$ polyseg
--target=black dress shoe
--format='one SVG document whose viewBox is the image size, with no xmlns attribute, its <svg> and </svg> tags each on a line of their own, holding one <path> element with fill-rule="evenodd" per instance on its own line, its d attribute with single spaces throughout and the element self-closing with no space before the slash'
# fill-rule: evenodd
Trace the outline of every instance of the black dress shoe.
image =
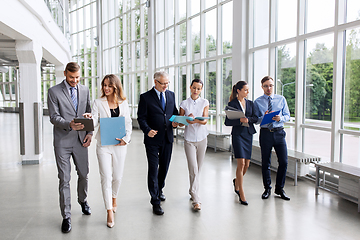
<svg viewBox="0 0 360 240">
<path fill-rule="evenodd" d="M 281 198 L 288 201 L 290 200 L 290 197 L 288 197 L 283 189 L 279 190 L 275 190 L 275 194 L 280 195 Z"/>
<path fill-rule="evenodd" d="M 159 198 L 161 201 L 165 201 L 166 199 L 165 195 L 162 193 L 161 193 L 159 197 Z"/>
<path fill-rule="evenodd" d="M 63 219 L 62 223 L 61 230 L 63 233 L 67 233 L 71 231 L 71 219 L 69 218 L 65 219 Z"/>
<path fill-rule="evenodd" d="M 234 190 L 235 192 L 239 197 L 240 199 L 240 195 L 238 190 L 236 190 L 236 185 L 235 184 L 236 178 L 233 179 Z"/>
<path fill-rule="evenodd" d="M 262 199 L 268 199 L 271 194 L 271 189 L 265 189 L 265 190 L 262 195 Z"/>
<path fill-rule="evenodd" d="M 91 209 L 87 201 L 83 202 L 79 202 L 79 203 L 81 206 L 83 214 L 87 215 L 91 215 Z"/>
<path fill-rule="evenodd" d="M 161 208 L 160 204 L 156 205 L 153 205 L 153 213 L 157 215 L 163 215 L 164 213 L 163 209 Z"/>
</svg>

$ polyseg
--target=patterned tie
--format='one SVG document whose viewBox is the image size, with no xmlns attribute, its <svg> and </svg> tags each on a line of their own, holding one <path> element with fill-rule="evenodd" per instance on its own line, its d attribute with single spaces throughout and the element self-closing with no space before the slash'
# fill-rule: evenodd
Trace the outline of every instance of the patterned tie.
<svg viewBox="0 0 360 240">
<path fill-rule="evenodd" d="M 76 89 L 75 87 L 72 87 L 70 88 L 71 92 L 71 98 L 76 111 L 77 111 L 77 104 L 78 106 L 77 99 Z"/>
<path fill-rule="evenodd" d="M 164 99 L 163 94 L 164 93 L 160 92 L 160 103 L 162 107 L 163 110 L 165 110 L 165 103 Z"/>
<path fill-rule="evenodd" d="M 268 105 L 268 112 L 269 114 L 272 110 L 272 107 L 271 98 L 269 95 L 269 97 L 268 100 L 269 98 Z M 273 123 L 272 122 L 268 124 L 268 128 L 271 129 L 273 128 Z"/>
</svg>

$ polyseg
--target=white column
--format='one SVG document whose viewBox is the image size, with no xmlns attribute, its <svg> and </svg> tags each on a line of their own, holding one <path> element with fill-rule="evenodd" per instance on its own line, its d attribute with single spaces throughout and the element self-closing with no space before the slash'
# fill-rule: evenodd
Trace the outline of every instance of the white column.
<svg viewBox="0 0 360 240">
<path fill-rule="evenodd" d="M 19 63 L 19 92 L 20 100 L 19 98 L 20 114 L 20 129 L 22 164 L 38 164 L 41 160 L 43 156 L 43 142 L 42 119 L 43 111 L 41 99 L 41 72 L 42 46 L 36 42 L 32 41 L 16 41 L 16 52 Z"/>
</svg>

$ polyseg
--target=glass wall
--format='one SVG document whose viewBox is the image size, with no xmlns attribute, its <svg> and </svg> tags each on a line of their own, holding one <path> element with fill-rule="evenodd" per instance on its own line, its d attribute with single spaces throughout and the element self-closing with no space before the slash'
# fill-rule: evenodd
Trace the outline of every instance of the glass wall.
<svg viewBox="0 0 360 240">
<path fill-rule="evenodd" d="M 276 86 L 276 94 L 282 95 L 286 98 L 291 115 L 291 121 L 285 124 L 288 147 L 321 157 L 323 161 L 338 161 L 360 167 L 360 159 L 357 152 L 353 150 L 359 148 L 360 126 L 359 98 L 360 60 L 360 2 L 355 0 L 319 0 L 315 1 L 305 0 L 286 0 L 266 1 L 268 4 L 260 4 L 260 0 L 250 2 L 249 27 L 250 25 L 248 57 L 250 75 L 253 82 L 253 88 L 254 99 L 263 94 L 259 82 L 263 76 L 269 75 L 274 78 Z M 319 11 L 327 13 L 319 15 Z"/>
<path fill-rule="evenodd" d="M 18 87 L 17 88 L 18 82 L 17 84 L 18 75 L 17 77 L 18 71 L 16 67 L 5 67 L 7 68 L 7 72 L 0 72 L 0 108 L 12 107 L 18 107 L 18 95 L 17 93 Z"/>
<path fill-rule="evenodd" d="M 177 106 L 183 100 L 190 96 L 190 92 L 189 85 L 194 78 L 200 78 L 204 83 L 202 96 L 210 101 L 210 114 L 212 118 L 208 125 L 211 130 L 216 131 L 222 131 L 222 120 L 223 109 L 228 101 L 232 84 L 232 63 L 231 58 L 232 52 L 233 2 L 229 1 L 205 0 L 207 1 L 193 0 L 160 0 L 155 2 L 156 6 L 156 27 L 156 70 L 169 69 L 175 68 L 174 79 L 170 79 L 171 82 L 175 82 L 174 87 L 169 86 L 170 90 L 175 91 Z M 216 26 L 222 26 L 220 29 Z M 217 125 L 216 122 L 221 123 Z"/>
</svg>

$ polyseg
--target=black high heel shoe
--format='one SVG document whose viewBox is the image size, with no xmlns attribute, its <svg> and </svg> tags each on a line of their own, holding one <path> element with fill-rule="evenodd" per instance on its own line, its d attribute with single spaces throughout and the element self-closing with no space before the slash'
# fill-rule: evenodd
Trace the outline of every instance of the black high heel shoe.
<svg viewBox="0 0 360 240">
<path fill-rule="evenodd" d="M 239 194 L 239 200 L 242 205 L 248 205 L 248 202 L 246 201 L 242 201 L 241 197 L 240 196 Z"/>
<path fill-rule="evenodd" d="M 240 195 L 238 190 L 236 190 L 236 183 L 235 185 L 236 178 L 233 179 L 234 190 L 235 192 L 239 197 L 240 199 Z"/>
</svg>

